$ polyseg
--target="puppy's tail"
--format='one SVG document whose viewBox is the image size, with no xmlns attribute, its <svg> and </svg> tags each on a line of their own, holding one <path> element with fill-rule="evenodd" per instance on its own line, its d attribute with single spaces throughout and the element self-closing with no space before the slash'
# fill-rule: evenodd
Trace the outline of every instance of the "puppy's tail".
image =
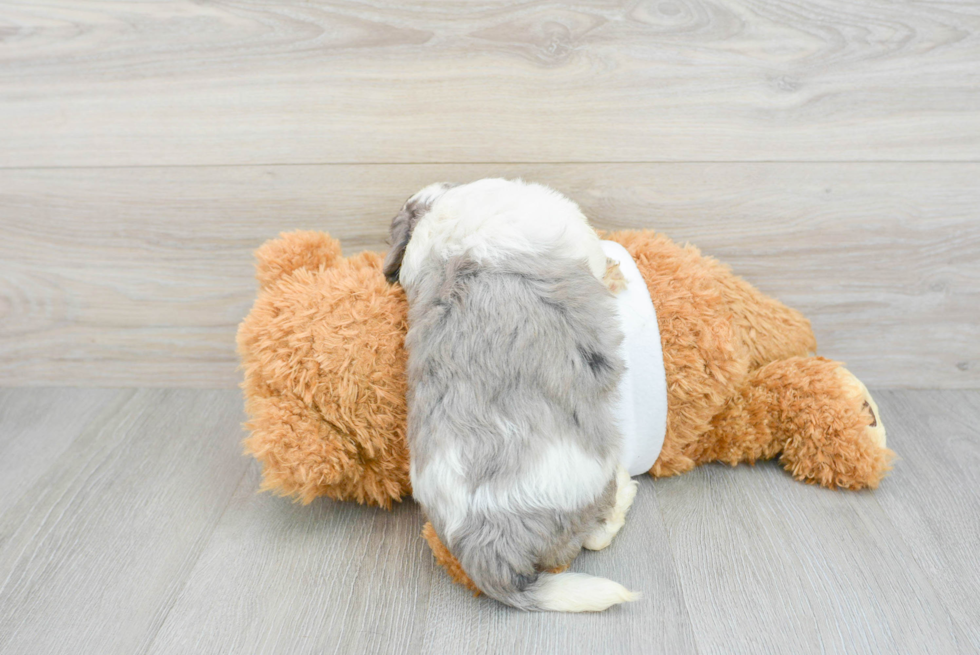
<svg viewBox="0 0 980 655">
<path fill-rule="evenodd" d="M 642 596 L 637 592 L 632 592 L 614 581 L 585 574 L 568 572 L 556 573 L 537 572 L 529 575 L 518 573 L 509 563 L 525 559 L 519 557 L 515 558 L 513 552 L 501 553 L 498 548 L 491 546 L 460 553 L 459 560 L 467 574 L 480 590 L 488 596 L 506 604 L 522 610 L 571 612 L 602 611 L 616 604 L 638 600 Z M 521 569 L 532 568 L 521 562 Z"/>
<path fill-rule="evenodd" d="M 533 606 L 528 609 L 568 612 L 602 611 L 616 604 L 638 600 L 642 595 L 638 592 L 632 592 L 616 582 L 607 579 L 579 573 L 565 572 L 556 574 L 540 573 L 537 580 L 524 593 L 529 596 Z"/>
</svg>

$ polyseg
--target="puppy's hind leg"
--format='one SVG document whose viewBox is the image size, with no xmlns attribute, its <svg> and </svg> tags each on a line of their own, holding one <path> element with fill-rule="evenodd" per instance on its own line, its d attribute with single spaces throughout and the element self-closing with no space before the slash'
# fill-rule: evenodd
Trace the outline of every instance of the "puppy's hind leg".
<svg viewBox="0 0 980 655">
<path fill-rule="evenodd" d="M 587 537 L 583 543 L 583 547 L 590 550 L 600 550 L 606 548 L 624 525 L 626 515 L 637 493 L 638 483 L 632 479 L 626 469 L 620 465 L 617 469 L 616 479 L 617 489 L 613 506 L 605 519 L 598 524 L 595 531 Z"/>
</svg>

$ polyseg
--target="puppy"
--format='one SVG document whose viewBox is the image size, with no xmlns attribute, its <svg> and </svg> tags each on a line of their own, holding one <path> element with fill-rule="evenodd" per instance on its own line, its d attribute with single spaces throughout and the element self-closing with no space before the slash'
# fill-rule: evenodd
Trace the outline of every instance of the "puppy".
<svg viewBox="0 0 980 655">
<path fill-rule="evenodd" d="M 597 611 L 639 597 L 613 581 L 581 574 L 548 572 L 566 567 L 582 548 L 603 549 L 621 527 L 637 487 L 619 463 L 620 438 L 611 415 L 611 404 L 623 366 L 617 348 L 623 337 L 614 319 L 614 298 L 604 283 L 610 269 L 597 235 L 574 203 L 544 186 L 495 178 L 458 186 L 443 184 L 428 186 L 410 198 L 391 224 L 392 247 L 383 266 L 388 281 L 402 283 L 409 301 L 408 362 L 408 440 L 413 491 L 440 538 L 480 590 L 497 600 L 522 610 Z"/>
</svg>

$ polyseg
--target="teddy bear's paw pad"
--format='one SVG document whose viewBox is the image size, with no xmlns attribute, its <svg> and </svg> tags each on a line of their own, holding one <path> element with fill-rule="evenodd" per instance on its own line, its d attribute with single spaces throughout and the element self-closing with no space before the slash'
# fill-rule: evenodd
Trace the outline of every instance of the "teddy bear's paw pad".
<svg viewBox="0 0 980 655">
<path fill-rule="evenodd" d="M 886 431 L 881 419 L 881 415 L 877 405 L 864 384 L 851 373 L 842 367 L 838 370 L 843 386 L 857 396 L 862 399 L 861 411 L 867 416 L 868 424 L 866 431 L 868 438 L 881 448 L 886 448 Z"/>
<path fill-rule="evenodd" d="M 863 404 L 863 408 L 870 417 L 870 422 L 868 430 L 870 437 L 882 448 L 886 448 L 886 431 L 879 417 L 879 411 L 873 400 L 869 396 Z"/>
<path fill-rule="evenodd" d="M 863 410 L 871 415 L 871 422 L 870 427 L 877 427 L 878 423 L 877 422 L 877 418 L 873 410 L 871 409 L 869 401 L 865 400 L 862 407 Z"/>
</svg>

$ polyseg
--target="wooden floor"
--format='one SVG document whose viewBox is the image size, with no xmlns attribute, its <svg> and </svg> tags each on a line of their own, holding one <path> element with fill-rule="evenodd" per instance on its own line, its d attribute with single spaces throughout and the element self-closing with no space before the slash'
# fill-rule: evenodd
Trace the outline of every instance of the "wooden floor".
<svg viewBox="0 0 980 655">
<path fill-rule="evenodd" d="M 407 501 L 391 512 L 324 500 L 305 507 L 257 491 L 258 469 L 240 453 L 241 402 L 237 391 L 13 389 L 0 392 L 0 653 L 616 653 L 639 652 L 690 653 L 974 653 L 980 650 L 980 488 L 980 391 L 877 391 L 891 446 L 902 456 L 893 473 L 875 492 L 833 492 L 797 483 L 773 463 L 733 468 L 716 464 L 673 479 L 655 480 L 645 476 L 627 524 L 609 550 L 581 555 L 572 569 L 611 577 L 645 593 L 642 601 L 597 615 L 525 614 L 464 591 L 438 569 L 419 534 L 423 520 L 416 504 Z"/>
</svg>

